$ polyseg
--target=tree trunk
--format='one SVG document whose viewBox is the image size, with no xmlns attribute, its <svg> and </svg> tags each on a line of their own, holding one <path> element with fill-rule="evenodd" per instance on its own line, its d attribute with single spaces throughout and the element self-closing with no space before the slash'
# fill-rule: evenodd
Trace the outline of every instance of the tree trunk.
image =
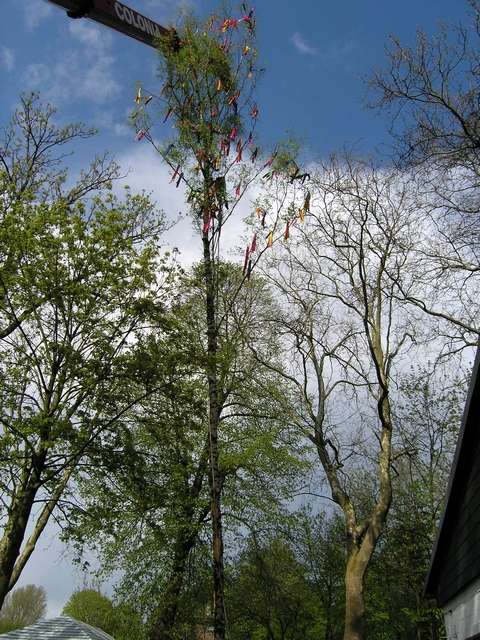
<svg viewBox="0 0 480 640">
<path fill-rule="evenodd" d="M 33 482 L 31 478 L 26 481 L 26 487 L 22 490 L 14 497 L 8 518 L 0 544 L 0 610 L 2 607 L 5 599 L 11 588 L 11 581 L 16 561 L 20 554 L 21 549 L 35 497 L 38 490 L 38 482 Z"/>
<path fill-rule="evenodd" d="M 195 543 L 196 532 L 185 537 L 180 533 L 175 548 L 173 564 L 165 593 L 162 600 L 162 606 L 156 615 L 156 619 L 149 635 L 149 640 L 173 640 L 175 636 L 174 626 L 176 621 L 179 598 L 183 584 L 189 554 Z"/>
<path fill-rule="evenodd" d="M 208 514 L 209 509 L 205 508 L 195 522 L 195 501 L 199 498 L 204 481 L 206 471 L 208 446 L 206 446 L 199 461 L 198 466 L 192 485 L 189 489 L 188 496 L 183 497 L 186 507 L 183 515 L 184 525 L 180 527 L 174 548 L 174 558 L 170 575 L 161 606 L 157 610 L 154 620 L 149 633 L 149 640 L 171 640 L 175 638 L 174 631 L 178 608 L 178 603 L 185 575 L 189 555 L 195 544 L 199 529 Z"/>
<path fill-rule="evenodd" d="M 40 536 L 43 532 L 48 522 L 51 515 L 63 493 L 73 472 L 74 466 L 68 466 L 65 470 L 60 481 L 46 502 L 42 510 L 36 520 L 33 532 L 29 537 L 23 549 L 19 554 L 13 568 L 10 579 L 9 586 L 9 590 L 13 589 L 32 554 L 35 548 L 37 542 Z"/>
<path fill-rule="evenodd" d="M 325 624 L 325 629 L 324 640 L 333 640 L 332 610 L 332 599 L 333 601 L 331 590 L 329 586 L 328 590 L 328 594 L 325 604 L 324 602 L 325 610 L 325 617 L 326 615 Z"/>
<path fill-rule="evenodd" d="M 345 606 L 345 623 L 343 640 L 364 640 L 365 636 L 365 617 L 364 594 L 363 589 L 365 572 L 366 568 L 365 563 L 360 561 L 359 556 L 359 551 L 356 549 L 351 552 L 347 562 L 345 577 L 345 591 L 346 595 Z"/>
<path fill-rule="evenodd" d="M 225 640 L 224 582 L 223 540 L 221 502 L 222 483 L 219 472 L 219 464 L 218 430 L 220 414 L 220 408 L 217 367 L 217 355 L 218 349 L 216 319 L 216 295 L 213 268 L 208 233 L 203 233 L 203 261 L 206 296 L 207 336 L 207 373 L 209 396 L 209 444 L 211 508 L 212 520 L 212 556 L 213 578 L 214 632 L 214 640 Z"/>
<path fill-rule="evenodd" d="M 356 541 L 352 540 L 350 545 L 345 574 L 345 623 L 343 640 L 365 640 L 365 617 L 364 584 L 366 573 L 382 531 L 386 513 L 377 510 L 361 539 Z"/>
</svg>

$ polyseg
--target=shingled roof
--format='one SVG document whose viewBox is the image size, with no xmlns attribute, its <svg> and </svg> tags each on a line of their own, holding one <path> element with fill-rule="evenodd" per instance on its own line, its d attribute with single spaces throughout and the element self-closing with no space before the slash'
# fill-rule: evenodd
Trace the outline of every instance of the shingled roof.
<svg viewBox="0 0 480 640">
<path fill-rule="evenodd" d="M 4 634 L 0 634 L 1 640 L 115 640 L 110 635 L 99 629 L 73 619 L 68 617 L 58 617 L 51 619 L 43 620 L 33 625 Z"/>
</svg>

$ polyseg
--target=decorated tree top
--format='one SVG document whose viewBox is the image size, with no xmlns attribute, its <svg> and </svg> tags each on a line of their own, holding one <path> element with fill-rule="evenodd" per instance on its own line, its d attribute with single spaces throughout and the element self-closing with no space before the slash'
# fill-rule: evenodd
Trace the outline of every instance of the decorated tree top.
<svg viewBox="0 0 480 640">
<path fill-rule="evenodd" d="M 213 15 L 204 24 L 187 17 L 181 29 L 159 39 L 161 67 L 160 74 L 164 83 L 159 94 L 146 92 L 139 86 L 136 97 L 136 108 L 132 115 L 136 128 L 138 140 L 148 139 L 172 169 L 171 180 L 178 187 L 184 185 L 194 218 L 198 223 L 203 235 L 211 238 L 214 251 L 218 244 L 222 228 L 248 187 L 260 177 L 265 181 L 280 180 L 285 186 L 294 183 L 301 185 L 301 202 L 299 207 L 289 202 L 284 212 L 268 211 L 267 207 L 255 206 L 256 229 L 246 251 L 244 272 L 248 277 L 262 250 L 271 246 L 276 238 L 288 239 L 291 225 L 297 220 L 302 221 L 309 208 L 310 195 L 303 185 L 310 175 L 301 172 L 289 146 L 279 147 L 268 156 L 263 155 L 257 140 L 256 128 L 259 109 L 254 99 L 254 89 L 260 72 L 255 45 L 255 12 L 243 4 L 237 17 L 221 18 Z M 172 126 L 177 130 L 173 141 L 160 146 L 156 141 L 162 134 L 161 128 Z M 161 117 L 154 122 L 151 106 L 157 104 L 161 109 Z M 280 235 L 276 234 L 279 223 L 286 226 Z"/>
</svg>

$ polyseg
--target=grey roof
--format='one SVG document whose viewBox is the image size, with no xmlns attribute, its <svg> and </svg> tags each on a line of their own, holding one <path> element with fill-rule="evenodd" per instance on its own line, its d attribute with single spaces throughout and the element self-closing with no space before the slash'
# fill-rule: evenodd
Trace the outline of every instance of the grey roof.
<svg viewBox="0 0 480 640">
<path fill-rule="evenodd" d="M 87 640 L 114 640 L 110 635 L 99 629 L 78 621 L 71 618 L 62 616 L 60 617 L 40 621 L 30 626 L 0 635 L 1 640 Z"/>
</svg>

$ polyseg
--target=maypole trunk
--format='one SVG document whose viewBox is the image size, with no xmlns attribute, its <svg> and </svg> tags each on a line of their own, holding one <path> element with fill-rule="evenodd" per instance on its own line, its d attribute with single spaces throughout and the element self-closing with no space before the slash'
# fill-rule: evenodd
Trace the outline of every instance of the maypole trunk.
<svg viewBox="0 0 480 640">
<path fill-rule="evenodd" d="M 212 520 L 212 556 L 213 578 L 214 632 L 214 640 L 225 640 L 224 578 L 223 541 L 221 503 L 222 480 L 219 471 L 219 458 L 218 431 L 220 412 L 217 365 L 218 349 L 216 317 L 216 300 L 215 283 L 211 252 L 211 246 L 208 233 L 203 232 L 203 262 L 206 299 L 207 333 L 207 372 L 209 399 L 209 447 L 211 510 Z"/>
</svg>

